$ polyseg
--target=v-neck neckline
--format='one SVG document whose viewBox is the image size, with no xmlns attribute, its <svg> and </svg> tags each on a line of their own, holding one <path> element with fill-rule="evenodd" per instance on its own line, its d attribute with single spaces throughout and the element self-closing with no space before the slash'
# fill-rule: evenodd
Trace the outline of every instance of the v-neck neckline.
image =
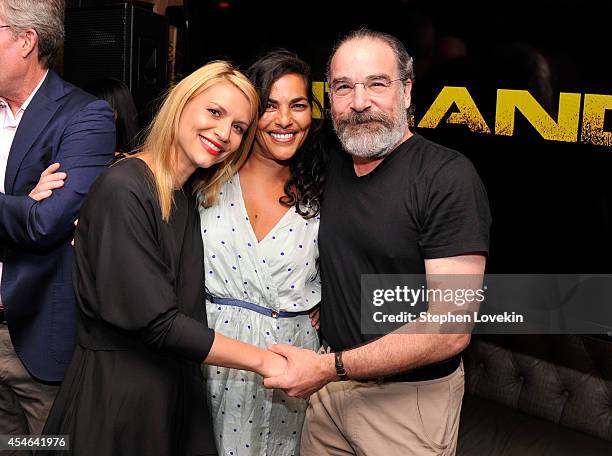
<svg viewBox="0 0 612 456">
<path fill-rule="evenodd" d="M 244 199 L 239 173 L 234 176 L 237 182 L 237 187 L 239 195 L 241 209 L 246 220 L 252 237 L 258 245 L 261 244 L 272 235 L 272 233 L 276 232 L 279 227 L 287 216 L 295 208 L 289 207 L 281 217 L 271 229 L 259 240 L 255 232 L 246 208 L 246 204 Z"/>
</svg>

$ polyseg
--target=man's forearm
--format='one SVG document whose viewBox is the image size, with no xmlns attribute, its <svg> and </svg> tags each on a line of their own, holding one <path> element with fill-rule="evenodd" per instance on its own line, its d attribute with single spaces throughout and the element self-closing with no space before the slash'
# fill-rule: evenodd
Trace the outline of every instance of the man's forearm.
<svg viewBox="0 0 612 456">
<path fill-rule="evenodd" d="M 26 195 L 35 184 L 25 188 L 23 183 L 34 176 L 21 175 L 22 182 L 14 190 L 14 194 L 0 194 L 0 243 L 6 247 L 22 251 L 43 252 L 53 248 L 61 242 L 66 242 L 70 239 L 73 229 L 73 221 L 77 217 L 81 204 L 91 185 L 112 159 L 115 143 L 115 133 L 113 113 L 106 102 L 97 100 L 90 103 L 79 111 L 65 128 L 57 154 L 52 161 L 60 163 L 62 171 L 67 173 L 65 185 L 55 191 L 52 197 L 38 202 Z"/>
<path fill-rule="evenodd" d="M 10 249 L 17 249 L 21 251 L 42 252 L 52 248 L 59 243 L 69 239 L 74 228 L 73 221 L 77 216 L 82 196 L 74 192 L 70 197 L 50 202 L 37 202 L 28 196 L 0 195 L 0 243 Z M 65 206 L 58 208 L 57 201 L 66 202 Z"/>
<path fill-rule="evenodd" d="M 370 378 L 391 375 L 446 360 L 460 352 L 469 344 L 471 328 L 464 326 L 458 328 L 456 333 L 440 334 L 437 327 L 431 328 L 428 324 L 408 323 L 405 327 L 363 346 L 347 351 L 343 354 L 343 363 L 349 378 Z M 451 289 L 457 286 L 457 280 L 450 280 L 451 277 L 460 278 L 464 287 L 470 289 L 481 288 L 486 259 L 482 254 L 468 254 L 454 257 L 426 260 L 425 264 L 428 281 L 432 280 L 439 289 Z M 429 302 L 429 311 L 433 313 L 456 312 L 466 312 L 473 309 L 474 302 L 462 306 L 433 302 Z"/>
<path fill-rule="evenodd" d="M 343 353 L 343 361 L 345 369 L 349 378 L 371 378 L 391 375 L 445 360 L 462 351 L 470 341 L 470 334 L 394 334 L 386 335 L 370 343 Z"/>
</svg>

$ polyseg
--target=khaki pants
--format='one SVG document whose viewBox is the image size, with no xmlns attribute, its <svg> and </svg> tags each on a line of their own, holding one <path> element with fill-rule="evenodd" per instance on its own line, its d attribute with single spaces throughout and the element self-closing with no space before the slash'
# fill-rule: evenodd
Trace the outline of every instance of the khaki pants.
<svg viewBox="0 0 612 456">
<path fill-rule="evenodd" d="M 454 456 L 456 449 L 460 412 L 464 390 L 464 373 L 462 364 L 455 372 L 443 378 L 419 382 L 399 382 L 378 384 L 374 381 L 363 383 L 352 381 L 331 383 L 311 396 L 303 430 L 301 444 L 301 456 L 383 455 L 388 456 L 429 455 Z"/>
<path fill-rule="evenodd" d="M 40 383 L 33 378 L 25 368 L 15 351 L 10 338 L 8 327 L 0 323 L 0 434 L 17 435 L 40 434 L 42 430 L 55 397 L 58 391 L 59 386 Z M 14 453 L 22 456 L 26 456 L 28 452 L 20 451 Z M 1 452 L 2 456 L 12 454 L 5 450 Z"/>
</svg>

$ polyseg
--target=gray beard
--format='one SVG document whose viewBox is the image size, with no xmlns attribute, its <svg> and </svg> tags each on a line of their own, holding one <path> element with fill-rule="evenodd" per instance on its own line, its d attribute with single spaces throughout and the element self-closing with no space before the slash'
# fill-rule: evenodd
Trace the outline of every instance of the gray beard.
<svg viewBox="0 0 612 456">
<path fill-rule="evenodd" d="M 352 156 L 369 159 L 382 158 L 389 154 L 400 141 L 406 132 L 407 124 L 407 118 L 405 106 L 402 98 L 398 116 L 395 120 L 380 112 L 366 113 L 354 113 L 344 118 L 333 119 L 333 126 L 344 149 Z"/>
</svg>

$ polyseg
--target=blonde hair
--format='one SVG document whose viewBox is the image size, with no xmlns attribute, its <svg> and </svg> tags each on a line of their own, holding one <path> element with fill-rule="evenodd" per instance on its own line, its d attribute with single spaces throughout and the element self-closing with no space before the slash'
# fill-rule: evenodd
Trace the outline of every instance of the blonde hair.
<svg viewBox="0 0 612 456">
<path fill-rule="evenodd" d="M 214 85 L 220 83 L 230 83 L 240 90 L 249 101 L 251 110 L 249 126 L 238 149 L 223 161 L 207 169 L 197 169 L 193 181 L 195 193 L 199 193 L 201 204 L 206 208 L 214 204 L 220 188 L 245 162 L 255 137 L 258 116 L 259 98 L 255 89 L 246 76 L 226 61 L 213 61 L 200 68 L 185 78 L 170 90 L 149 128 L 140 152 L 150 153 L 152 157 L 151 164 L 163 220 L 167 222 L 171 213 L 173 202 L 173 188 L 174 180 L 173 169 L 177 161 L 178 152 L 175 143 L 178 133 L 181 114 L 189 101 Z"/>
</svg>

